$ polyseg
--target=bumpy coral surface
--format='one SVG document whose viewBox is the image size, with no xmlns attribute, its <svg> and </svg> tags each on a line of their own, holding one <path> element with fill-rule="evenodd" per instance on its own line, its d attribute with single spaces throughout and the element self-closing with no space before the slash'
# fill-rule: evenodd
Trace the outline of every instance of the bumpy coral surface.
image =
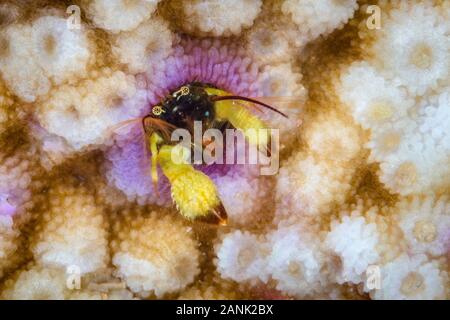
<svg viewBox="0 0 450 320">
<path fill-rule="evenodd" d="M 0 299 L 427 299 L 450 299 L 450 13 L 448 1 L 263 0 L 80 0 L 65 8 L 66 2 L 50 0 L 31 2 L 0 0 Z M 286 118 L 261 105 L 241 104 L 274 131 L 271 159 L 276 169 L 268 176 L 261 173 L 267 163 L 209 164 L 196 163 L 194 167 L 210 177 L 228 215 L 227 227 L 182 218 L 172 200 L 170 183 L 158 168 L 158 184 L 152 184 L 151 167 L 153 157 L 141 119 L 178 87 L 197 81 L 240 96 L 257 99 L 286 114 Z M 238 146 L 237 150 L 249 156 L 250 148 Z"/>
</svg>

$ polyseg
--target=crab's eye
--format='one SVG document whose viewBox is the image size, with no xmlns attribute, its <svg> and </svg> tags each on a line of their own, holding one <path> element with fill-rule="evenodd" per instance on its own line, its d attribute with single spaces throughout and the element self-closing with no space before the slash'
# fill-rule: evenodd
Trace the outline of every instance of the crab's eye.
<svg viewBox="0 0 450 320">
<path fill-rule="evenodd" d="M 161 114 L 166 112 L 161 106 L 157 105 L 152 108 L 152 111 L 153 115 L 160 116 Z"/>
<path fill-rule="evenodd" d="M 185 86 L 181 87 L 180 89 L 173 93 L 173 97 L 175 97 L 175 98 L 179 96 L 181 96 L 188 95 L 190 91 L 189 87 Z"/>
</svg>

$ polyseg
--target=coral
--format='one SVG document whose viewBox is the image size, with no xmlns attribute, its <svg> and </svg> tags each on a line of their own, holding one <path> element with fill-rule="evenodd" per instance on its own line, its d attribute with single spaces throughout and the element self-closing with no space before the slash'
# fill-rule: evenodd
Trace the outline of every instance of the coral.
<svg viewBox="0 0 450 320">
<path fill-rule="evenodd" d="M 168 57 L 163 65 L 154 67 L 152 72 L 147 74 L 146 87 L 148 91 L 148 101 L 150 105 L 155 105 L 171 91 L 184 84 L 194 81 L 199 81 L 212 84 L 231 92 L 246 96 L 261 96 L 258 89 L 257 80 L 259 72 L 257 63 L 253 63 L 244 50 L 228 40 L 199 40 L 188 38 L 182 38 L 179 43 L 173 50 L 173 54 Z M 130 200 L 136 200 L 141 203 L 169 204 L 169 197 L 167 180 L 162 176 L 158 187 L 161 197 L 157 197 L 153 191 L 153 187 L 149 176 L 150 170 L 150 155 L 146 147 L 142 130 L 137 125 L 124 128 L 116 138 L 116 144 L 107 152 L 108 164 L 107 176 L 110 183 L 125 193 Z M 218 170 L 211 170 L 219 173 L 223 176 L 229 169 L 222 170 L 218 168 L 223 166 L 213 166 Z"/>
<path fill-rule="evenodd" d="M 242 232 L 238 230 L 225 235 L 220 243 L 216 247 L 217 260 L 216 261 L 217 269 L 221 276 L 226 279 L 231 279 L 235 281 L 248 281 L 258 279 L 263 281 L 267 281 L 266 265 L 265 256 L 267 253 L 264 242 L 262 241 L 256 236 L 248 232 Z"/>
<path fill-rule="evenodd" d="M 15 119 L 15 115 L 12 109 L 13 109 L 14 102 L 9 91 L 6 88 L 4 84 L 0 78 L 0 136 L 13 124 Z"/>
<path fill-rule="evenodd" d="M 171 52 L 172 46 L 173 36 L 165 21 L 159 18 L 155 18 L 144 23 L 134 30 L 129 32 L 122 32 L 116 36 L 113 42 L 113 53 L 117 56 L 119 61 L 127 65 L 130 72 L 134 73 L 147 72 L 152 75 L 151 69 L 156 65 L 164 64 L 164 60 L 168 57 Z"/>
<path fill-rule="evenodd" d="M 247 28 L 253 25 L 253 22 L 261 10 L 262 0 L 245 0 L 241 1 L 231 0 L 227 1 L 215 0 L 192 0 L 182 2 L 183 10 L 186 18 L 183 24 L 184 29 L 190 32 L 199 32 L 203 35 L 222 36 L 229 36 L 235 34 L 239 34 L 243 28 Z"/>
<path fill-rule="evenodd" d="M 86 3 L 86 7 L 89 15 L 97 27 L 105 29 L 113 33 L 118 33 L 122 31 L 129 31 L 135 29 L 140 24 L 146 20 L 148 20 L 152 14 L 156 9 L 159 0 L 97 0 Z"/>
<path fill-rule="evenodd" d="M 31 41 L 31 27 L 26 25 L 12 25 L 1 30 L 0 37 L 0 62 L 2 66 L 1 74 L 8 87 L 18 96 L 26 102 L 30 102 L 35 101 L 38 96 L 46 94 L 50 89 L 51 84 L 49 80 L 33 58 L 30 58 L 32 50 Z"/>
<path fill-rule="evenodd" d="M 87 274 L 80 278 L 80 282 L 78 283 L 71 283 L 71 289 L 68 293 L 67 299 L 74 300 L 130 300 L 134 299 L 132 292 L 127 289 L 125 283 L 116 278 L 113 277 L 113 269 L 101 269 L 95 272 Z M 74 285 L 79 284 L 79 286 Z"/>
<path fill-rule="evenodd" d="M 414 103 L 413 99 L 409 98 L 406 91 L 398 85 L 393 82 L 386 79 L 375 69 L 366 62 L 357 62 L 350 65 L 346 70 L 342 72 L 341 79 L 337 89 L 340 98 L 349 108 L 355 120 L 366 129 L 385 131 L 391 125 L 406 117 L 409 109 L 413 107 Z"/>
<path fill-rule="evenodd" d="M 345 195 L 351 188 L 349 176 L 344 168 L 336 168 L 330 163 L 322 162 L 318 162 L 311 156 L 306 156 L 300 153 L 294 155 L 283 164 L 277 177 L 276 197 L 277 205 L 277 214 L 282 216 L 294 214 L 301 215 L 316 215 L 329 209 L 331 204 L 336 201 L 342 203 L 345 199 Z"/>
<path fill-rule="evenodd" d="M 308 147 L 308 151 L 318 160 L 339 163 L 344 166 L 359 157 L 362 149 L 363 136 L 360 130 L 351 120 L 340 115 L 328 114 L 330 115 L 323 114 L 317 118 L 304 124 L 302 136 Z"/>
<path fill-rule="evenodd" d="M 379 261 L 379 254 L 376 247 L 379 243 L 379 232 L 375 223 L 369 223 L 364 217 L 358 216 L 344 216 L 341 221 L 332 223 L 330 232 L 326 235 L 325 245 L 339 260 L 340 269 L 336 272 L 337 283 L 351 282 L 356 284 L 361 282 L 366 271 L 370 265 L 375 264 Z"/>
<path fill-rule="evenodd" d="M 267 268 L 272 277 L 277 283 L 276 288 L 282 292 L 292 296 L 298 297 L 313 296 L 318 293 L 322 292 L 327 283 L 326 274 L 321 272 L 324 265 L 324 256 L 320 246 L 320 242 L 303 228 L 293 224 L 293 226 L 281 226 L 274 232 L 268 235 L 271 248 L 271 253 L 268 258 L 268 264 Z"/>
<path fill-rule="evenodd" d="M 57 85 L 74 78 L 86 76 L 86 67 L 91 57 L 90 44 L 85 29 L 73 30 L 68 28 L 66 19 L 56 16 L 44 16 L 37 19 L 30 24 L 19 24 L 11 25 L 3 29 L 0 34 L 0 62 L 2 66 L 1 74 L 10 89 L 18 96 L 26 102 L 34 102 L 38 97 L 46 95 L 53 84 Z"/>
<path fill-rule="evenodd" d="M 106 293 L 102 292 L 87 290 L 78 290 L 68 296 L 67 300 L 133 300 L 133 295 L 129 290 L 125 289 L 120 290 L 118 289 L 116 290 L 112 290 Z"/>
<path fill-rule="evenodd" d="M 164 214 L 139 210 L 139 212 L 123 212 L 123 221 L 114 223 L 113 230 L 116 237 L 111 244 L 113 255 L 112 261 L 116 269 L 116 275 L 125 281 L 130 290 L 141 296 L 146 297 L 153 293 L 158 297 L 179 291 L 192 282 L 199 271 L 199 254 L 196 241 L 192 238 L 192 229 L 185 226 L 169 212 Z"/>
<path fill-rule="evenodd" d="M 236 94 L 251 96 L 259 96 L 262 92 L 258 90 L 258 86 L 256 83 L 259 73 L 259 67 L 258 63 L 252 61 L 245 49 L 230 40 L 210 39 L 206 39 L 200 40 L 187 37 L 182 37 L 179 42 L 173 49 L 173 53 L 162 66 L 148 75 L 148 84 L 147 88 L 150 92 L 149 100 L 153 104 L 157 103 L 171 91 L 187 83 L 194 81 L 198 81 L 206 83 L 210 83 L 220 88 Z"/>
<path fill-rule="evenodd" d="M 146 107 L 146 94 L 144 90 L 137 87 L 136 79 L 119 71 L 114 71 L 110 69 L 102 69 L 93 79 L 85 80 L 75 86 L 69 85 L 63 86 L 51 92 L 49 99 L 40 105 L 37 116 L 41 126 L 51 134 L 64 138 L 64 142 L 72 149 L 79 150 L 90 145 L 104 143 L 106 139 L 111 138 L 112 134 L 111 127 L 120 122 L 134 118 L 142 114 L 142 109 Z"/>
<path fill-rule="evenodd" d="M 448 275 L 445 271 L 440 268 L 437 261 L 430 261 L 423 255 L 409 256 L 405 254 L 393 261 L 383 266 L 381 270 L 382 279 L 381 280 L 382 285 L 380 290 L 376 290 L 373 294 L 373 298 L 378 299 L 399 299 L 403 300 L 408 299 L 445 299 L 445 287 Z"/>
<path fill-rule="evenodd" d="M 24 214 L 31 207 L 32 203 L 31 199 L 32 195 L 32 190 L 31 185 L 34 174 L 35 164 L 28 159 L 36 154 L 34 152 L 22 149 L 22 152 L 18 152 L 14 155 L 11 156 L 0 154 L 0 215 L 11 216 Z"/>
<path fill-rule="evenodd" d="M 449 127 L 443 123 L 448 123 L 450 96 L 447 92 L 438 96 L 430 98 L 429 102 L 422 103 L 413 124 L 407 119 L 401 122 L 391 131 L 384 133 L 375 133 L 375 137 L 382 134 L 389 146 L 393 143 L 393 147 L 386 149 L 374 142 L 368 145 L 376 152 L 371 153 L 373 159 L 381 162 L 380 169 L 380 180 L 387 185 L 390 189 L 403 195 L 429 192 L 429 190 L 444 190 L 448 184 L 450 173 L 448 165 L 448 161 L 450 154 L 448 142 L 450 136 Z M 385 154 L 375 151 L 381 147 Z M 386 133 L 390 136 L 385 137 Z"/>
<path fill-rule="evenodd" d="M 19 21 L 19 20 L 23 14 L 23 13 L 17 5 L 10 3 L 4 3 L 0 4 L 0 27 L 4 28 L 5 27 L 15 22 Z"/>
<path fill-rule="evenodd" d="M 0 278 L 23 261 L 26 257 L 23 248 L 24 237 L 20 233 L 27 229 L 27 225 L 33 217 L 33 211 L 34 205 L 42 199 L 42 183 L 41 176 L 42 172 L 38 162 L 38 154 L 36 148 L 23 141 L 24 137 L 19 132 L 7 130 L 4 137 L 6 141 L 2 142 L 0 154 Z"/>
<path fill-rule="evenodd" d="M 5 299 L 320 299 L 449 299 L 450 201 L 450 58 L 450 4 L 443 0 L 401 1 L 377 1 L 381 14 L 381 29 L 370 28 L 367 9 L 374 1 L 340 0 L 78 0 L 81 12 L 77 26 L 70 23 L 77 11 L 65 12 L 67 3 L 52 0 L 10 1 L 0 3 L 0 298 Z M 151 177 L 151 154 L 141 120 L 156 105 L 181 86 L 198 81 L 237 95 L 256 98 L 286 114 L 287 118 L 256 104 L 250 111 L 271 129 L 278 129 L 279 137 L 272 135 L 272 162 L 279 170 L 272 176 L 263 176 L 267 164 L 193 165 L 211 179 L 228 214 L 227 227 L 183 219 L 171 198 L 171 186 L 158 167 L 159 180 L 155 191 Z M 372 271 L 381 276 L 379 289 L 372 284 Z M 252 150 L 247 146 L 237 146 L 247 156 Z M 252 125 L 240 117 L 240 126 Z"/>
<path fill-rule="evenodd" d="M 6 270 L 13 264 L 12 258 L 14 254 L 18 248 L 18 242 L 19 232 L 14 228 L 13 224 L 13 220 L 11 216 L 4 214 L 4 208 L 1 208 L 0 215 L 0 278 L 3 277 L 4 270 Z"/>
<path fill-rule="evenodd" d="M 77 278 L 77 274 L 70 273 L 70 270 L 66 270 L 59 268 L 55 268 L 43 267 L 39 265 L 33 264 L 23 269 L 18 272 L 11 278 L 6 281 L 4 289 L 0 297 L 4 299 L 13 300 L 120 300 L 128 300 L 133 299 L 133 295 L 127 289 L 119 288 L 121 286 L 113 286 L 118 281 L 99 284 L 94 282 L 88 283 L 94 276 L 86 278 Z M 75 281 L 71 283 L 73 276 Z M 76 287 L 79 283 L 80 287 Z"/>
<path fill-rule="evenodd" d="M 431 196 L 424 199 L 417 197 L 410 199 L 405 199 L 398 203 L 395 209 L 399 225 L 403 232 L 408 242 L 409 252 L 416 253 L 427 253 L 436 256 L 445 255 L 450 247 L 450 202 L 445 197 L 437 198 Z"/>
<path fill-rule="evenodd" d="M 158 183 L 158 191 L 160 196 L 157 195 L 152 184 L 150 173 L 150 155 L 145 145 L 145 140 L 144 133 L 139 124 L 129 128 L 130 132 L 126 134 L 121 134 L 116 138 L 116 142 L 107 153 L 107 157 L 108 161 L 106 175 L 109 183 L 124 193 L 130 201 L 137 200 L 139 204 L 152 203 L 160 205 L 170 205 L 170 198 L 169 185 L 167 180 L 161 173 Z"/>
<path fill-rule="evenodd" d="M 236 284 L 231 282 L 226 281 L 221 279 L 214 279 L 211 281 L 199 281 L 199 284 L 191 287 L 184 291 L 178 298 L 180 300 L 236 300 L 242 298 L 242 294 L 240 294 Z"/>
<path fill-rule="evenodd" d="M 295 72 L 293 66 L 289 63 L 282 63 L 282 64 L 266 66 L 258 77 L 257 85 L 261 92 L 261 97 L 265 98 L 268 97 L 268 103 L 282 112 L 286 114 L 288 119 L 272 112 L 267 112 L 261 117 L 267 121 L 269 127 L 275 129 L 279 129 L 282 147 L 284 147 L 292 142 L 293 139 L 298 136 L 299 127 L 301 123 L 302 115 L 302 109 L 307 96 L 307 91 L 302 83 L 302 76 L 300 72 Z"/>
<path fill-rule="evenodd" d="M 58 269 L 44 268 L 35 265 L 20 271 L 13 279 L 9 279 L 6 283 L 5 288 L 2 293 L 2 297 L 5 299 L 18 300 L 62 300 L 66 298 L 67 291 L 66 282 L 66 276 L 64 272 Z"/>
<path fill-rule="evenodd" d="M 338 86 L 338 93 L 341 99 L 349 108 L 355 120 L 370 131 L 371 136 L 367 146 L 371 151 L 370 160 L 380 163 L 380 180 L 391 190 L 403 195 L 424 193 L 431 189 L 445 189 L 448 184 L 449 172 L 448 168 L 449 148 L 446 137 L 450 136 L 447 125 L 449 117 L 449 95 L 447 91 L 437 95 L 431 95 L 426 99 L 418 102 L 410 98 L 402 87 L 382 77 L 380 73 L 365 62 L 354 64 L 344 71 L 341 77 L 341 82 Z"/>
<path fill-rule="evenodd" d="M 67 27 L 67 20 L 63 18 L 52 16 L 44 16 L 35 20 L 31 26 L 31 39 L 32 50 L 31 54 L 36 60 L 37 65 L 41 68 L 47 77 L 56 85 L 60 84 L 65 80 L 75 77 L 82 77 L 86 76 L 86 68 L 90 58 L 90 45 L 85 29 L 74 30 Z"/>
<path fill-rule="evenodd" d="M 305 39 L 303 42 L 309 41 L 314 39 L 321 35 L 326 35 L 332 32 L 333 30 L 343 26 L 349 19 L 353 17 L 354 13 L 358 6 L 356 0 L 345 0 L 341 1 L 329 0 L 285 0 L 282 4 L 281 9 L 283 13 L 291 18 L 294 23 L 298 25 L 298 37 Z"/>
<path fill-rule="evenodd" d="M 226 175 L 214 174 L 211 176 L 217 187 L 219 195 L 228 215 L 228 225 L 232 226 L 235 225 L 243 226 L 248 225 L 257 225 L 259 221 L 264 221 L 265 214 L 268 209 L 264 200 L 269 197 L 270 191 L 267 185 L 267 181 L 256 174 L 258 173 L 248 173 L 253 170 L 248 165 L 241 168 L 230 170 Z"/>
<path fill-rule="evenodd" d="M 331 113 L 321 115 L 313 121 L 309 121 L 304 130 L 304 139 L 308 147 L 306 152 L 297 151 L 285 162 L 281 166 L 277 181 L 276 197 L 277 201 L 277 215 L 282 216 L 293 214 L 298 215 L 317 215 L 330 209 L 332 205 L 342 204 L 351 188 L 351 182 L 355 169 L 352 165 L 360 160 L 362 138 L 358 128 L 352 123 Z"/>
<path fill-rule="evenodd" d="M 368 45 L 366 49 L 372 63 L 382 72 L 384 76 L 407 89 L 411 96 L 421 96 L 439 88 L 439 83 L 448 77 L 450 68 L 449 61 L 450 42 L 448 41 L 449 27 L 439 9 L 433 6 L 429 0 L 421 3 L 411 2 L 404 2 L 388 11 L 383 20 L 383 28 L 377 32 L 373 44 Z M 364 33 L 372 30 L 363 30 Z"/>
<path fill-rule="evenodd" d="M 288 62 L 293 59 L 293 50 L 291 46 L 291 40 L 289 36 L 283 28 L 271 28 L 274 22 L 267 19 L 261 19 L 260 21 L 256 22 L 254 27 L 250 29 L 246 36 L 247 44 L 247 51 L 249 51 L 254 59 L 259 61 L 264 64 L 275 64 L 284 62 Z M 271 31 L 268 31 L 269 27 Z"/>
<path fill-rule="evenodd" d="M 31 247 L 35 260 L 44 267 L 67 267 L 76 266 L 82 274 L 95 271 L 105 267 L 109 261 L 109 256 L 107 238 L 107 231 L 108 225 L 101 207 L 96 205 L 95 199 L 88 190 L 81 187 L 77 188 L 69 186 L 55 186 L 50 191 L 50 203 L 48 212 L 45 212 L 36 230 L 36 235 Z"/>
</svg>

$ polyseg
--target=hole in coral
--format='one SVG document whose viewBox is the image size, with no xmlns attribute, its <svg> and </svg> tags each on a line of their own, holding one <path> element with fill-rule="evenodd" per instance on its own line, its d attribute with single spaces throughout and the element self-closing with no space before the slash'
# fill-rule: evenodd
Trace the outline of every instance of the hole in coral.
<svg viewBox="0 0 450 320">
<path fill-rule="evenodd" d="M 265 32 L 266 33 L 261 34 L 261 37 L 260 42 L 262 46 L 266 48 L 271 47 L 273 43 L 273 39 L 271 35 L 269 33 Z"/>
<path fill-rule="evenodd" d="M 411 162 L 406 162 L 402 164 L 401 164 L 397 170 L 395 174 L 395 182 L 400 186 L 410 186 L 416 181 L 417 177 L 417 173 L 415 165 Z"/>
<path fill-rule="evenodd" d="M 139 0 L 122 0 L 123 2 L 124 7 L 130 9 L 132 9 L 138 7 L 138 6 L 140 2 Z"/>
<path fill-rule="evenodd" d="M 288 271 L 290 275 L 297 278 L 301 276 L 302 274 L 302 267 L 300 263 L 296 261 L 290 261 L 288 264 Z"/>
<path fill-rule="evenodd" d="M 50 35 L 46 35 L 43 40 L 43 46 L 44 50 L 47 55 L 52 55 L 55 53 L 56 49 L 56 41 L 53 35 L 49 34 Z"/>
<path fill-rule="evenodd" d="M 414 296 L 418 294 L 419 294 L 425 290 L 425 283 L 424 279 L 422 275 L 416 272 L 410 272 L 402 281 L 401 285 L 400 290 L 405 296 L 410 297 Z"/>
<path fill-rule="evenodd" d="M 397 132 L 388 132 L 383 135 L 383 136 L 380 142 L 380 147 L 381 151 L 386 152 L 391 152 L 395 150 L 399 146 L 401 139 L 401 135 Z"/>
<path fill-rule="evenodd" d="M 415 46 L 410 57 L 410 63 L 416 66 L 417 68 L 422 69 L 427 69 L 431 67 L 433 60 L 433 52 L 431 48 L 426 44 L 420 44 Z"/>
<path fill-rule="evenodd" d="M 432 242 L 436 239 L 437 235 L 437 230 L 435 224 L 434 224 L 430 221 L 426 220 L 416 221 L 413 231 L 414 236 L 419 242 L 428 243 Z"/>
<path fill-rule="evenodd" d="M 123 98 L 117 95 L 112 95 L 105 98 L 105 106 L 109 107 L 107 108 L 112 108 L 112 109 L 120 107 L 123 103 Z"/>
<path fill-rule="evenodd" d="M 237 259 L 239 266 L 244 267 L 248 266 L 254 259 L 255 257 L 255 251 L 250 248 L 245 248 L 239 252 Z"/>
<path fill-rule="evenodd" d="M 272 81 L 270 85 L 270 91 L 271 89 L 272 93 L 276 93 L 277 92 L 281 89 L 282 89 L 282 83 L 279 81 Z"/>
<path fill-rule="evenodd" d="M 369 116 L 372 120 L 380 122 L 385 121 L 391 118 L 393 114 L 393 109 L 389 103 L 385 102 L 377 102 L 372 105 L 369 112 Z"/>
<path fill-rule="evenodd" d="M 145 52 L 146 56 L 152 56 L 156 53 L 158 53 L 158 48 L 159 50 L 158 43 L 155 41 L 150 41 L 145 48 Z"/>
<path fill-rule="evenodd" d="M 78 110 L 75 105 L 70 105 L 68 109 L 67 110 L 69 113 L 73 118 L 73 119 L 78 120 L 80 119 L 80 114 Z"/>
</svg>

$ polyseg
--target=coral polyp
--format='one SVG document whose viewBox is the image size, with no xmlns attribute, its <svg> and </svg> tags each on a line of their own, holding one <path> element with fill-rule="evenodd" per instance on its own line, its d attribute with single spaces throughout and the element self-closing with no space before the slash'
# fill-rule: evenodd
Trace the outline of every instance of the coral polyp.
<svg viewBox="0 0 450 320">
<path fill-rule="evenodd" d="M 25 1 L 2 0 L 0 4 L 0 299 L 450 299 L 450 6 L 448 1 L 434 0 L 407 1 L 325 0 L 78 0 L 71 4 L 55 0 Z M 199 118 L 202 126 L 201 134 L 186 145 L 177 144 L 177 129 L 190 129 Z M 244 130 L 242 136 L 225 136 L 239 128 L 269 130 L 258 136 Z M 217 156 L 223 146 L 224 163 L 207 163 L 204 155 Z M 196 219 L 196 212 L 212 208 L 213 219 Z M 178 163 L 201 150 L 201 160 Z"/>
</svg>

